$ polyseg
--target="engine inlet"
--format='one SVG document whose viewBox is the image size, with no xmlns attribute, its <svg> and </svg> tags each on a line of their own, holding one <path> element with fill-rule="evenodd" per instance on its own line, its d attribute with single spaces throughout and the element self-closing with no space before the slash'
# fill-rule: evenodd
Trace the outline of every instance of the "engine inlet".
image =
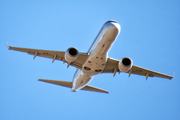
<svg viewBox="0 0 180 120">
<path fill-rule="evenodd" d="M 75 56 L 79 53 L 78 52 L 76 48 L 70 48 L 69 50 L 69 54 L 73 56 Z"/>
<path fill-rule="evenodd" d="M 131 60 L 128 58 L 124 58 L 122 61 L 123 65 L 128 66 L 131 64 Z"/>
</svg>

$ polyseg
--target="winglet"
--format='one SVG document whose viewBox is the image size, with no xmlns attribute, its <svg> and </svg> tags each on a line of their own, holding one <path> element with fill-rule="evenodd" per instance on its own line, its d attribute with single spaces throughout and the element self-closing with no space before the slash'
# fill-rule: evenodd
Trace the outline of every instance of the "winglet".
<svg viewBox="0 0 180 120">
<path fill-rule="evenodd" d="M 9 50 L 9 46 L 6 40 L 6 45 Z"/>
<path fill-rule="evenodd" d="M 171 79 L 175 77 L 175 71 L 174 73 Z"/>
<path fill-rule="evenodd" d="M 170 76 L 169 80 L 172 80 L 174 78 L 175 74 L 174 72 L 173 76 Z"/>
</svg>

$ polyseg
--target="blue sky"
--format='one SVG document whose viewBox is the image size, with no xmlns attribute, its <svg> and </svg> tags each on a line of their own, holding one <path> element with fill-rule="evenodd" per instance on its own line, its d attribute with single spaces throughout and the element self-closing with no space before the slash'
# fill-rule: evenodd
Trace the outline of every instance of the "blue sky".
<svg viewBox="0 0 180 120">
<path fill-rule="evenodd" d="M 0 46 L 1 50 L 0 69 L 1 74 L 0 87 L 0 120 L 55 120 L 57 119 L 68 120 L 74 119 L 79 120 L 101 120 L 153 120 L 157 120 L 161 119 L 166 120 L 180 120 L 180 80 L 179 69 L 180 65 L 179 61 L 180 57 L 180 2 L 177 0 L 147 0 L 143 1 L 139 0 L 134 1 L 130 0 L 93 1 L 79 0 L 80 1 L 39 0 L 35 1 L 19 0 L 14 1 L 6 0 L 0 0 Z M 37 57 L 34 61 L 32 56 L 25 53 L 7 50 L 5 42 L 6 40 L 11 46 L 64 51 L 70 47 L 76 47 L 79 51 L 83 52 L 87 51 L 102 26 L 106 21 L 111 19 L 118 21 L 121 26 L 121 32 L 115 43 L 109 53 L 110 57 L 118 59 L 125 57 L 130 57 L 136 65 L 170 75 L 176 74 L 172 81 L 159 78 L 150 78 L 145 82 L 145 77 L 134 75 L 128 78 L 128 74 L 122 73 L 113 77 L 113 74 L 102 74 L 94 77 L 90 85 L 107 90 L 111 93 L 107 94 L 83 91 L 72 93 L 70 89 L 58 86 L 37 81 L 39 78 L 57 80 L 72 81 L 73 76 L 76 69 L 72 66 L 67 69 L 67 65 L 58 60 L 53 63 L 51 59 Z"/>
</svg>

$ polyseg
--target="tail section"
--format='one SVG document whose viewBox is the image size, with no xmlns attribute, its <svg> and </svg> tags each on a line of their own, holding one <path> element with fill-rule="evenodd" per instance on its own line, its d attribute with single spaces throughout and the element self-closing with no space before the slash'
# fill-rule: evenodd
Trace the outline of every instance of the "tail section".
<svg viewBox="0 0 180 120">
<path fill-rule="evenodd" d="M 72 82 L 62 81 L 53 80 L 43 79 L 39 79 L 39 81 L 41 81 L 49 83 L 58 85 L 70 88 L 72 88 Z M 83 90 L 97 92 L 105 93 L 109 93 L 110 92 L 97 88 L 87 85 L 85 87 L 80 90 Z"/>
</svg>

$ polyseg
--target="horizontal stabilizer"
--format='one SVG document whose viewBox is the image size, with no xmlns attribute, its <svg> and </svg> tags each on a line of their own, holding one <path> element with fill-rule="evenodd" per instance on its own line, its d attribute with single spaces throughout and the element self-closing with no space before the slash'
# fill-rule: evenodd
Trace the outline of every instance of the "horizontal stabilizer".
<svg viewBox="0 0 180 120">
<path fill-rule="evenodd" d="M 39 79 L 39 81 L 41 81 L 49 83 L 58 85 L 70 88 L 72 88 L 72 82 L 62 81 L 53 80 L 43 79 Z M 82 90 L 91 91 L 104 93 L 108 93 L 110 92 L 97 88 L 87 85 L 85 87 L 80 90 Z"/>
<path fill-rule="evenodd" d="M 91 91 L 104 93 L 108 93 L 110 92 L 97 88 L 87 85 L 85 87 L 80 90 L 82 90 Z"/>
<path fill-rule="evenodd" d="M 37 80 L 41 81 L 54 84 L 66 87 L 71 88 L 72 88 L 72 82 L 62 81 L 53 80 L 43 79 L 39 79 Z"/>
</svg>

